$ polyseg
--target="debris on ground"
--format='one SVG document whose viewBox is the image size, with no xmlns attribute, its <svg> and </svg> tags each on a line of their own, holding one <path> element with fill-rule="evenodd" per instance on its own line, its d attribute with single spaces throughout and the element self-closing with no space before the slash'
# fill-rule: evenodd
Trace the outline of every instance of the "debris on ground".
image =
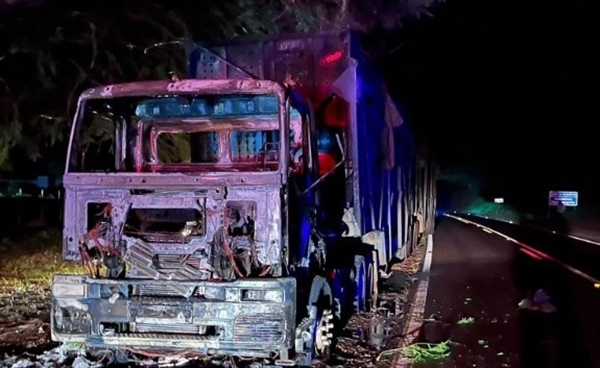
<svg viewBox="0 0 600 368">
<path fill-rule="evenodd" d="M 0 367 L 23 368 L 51 368 L 60 367 L 85 368 L 100 368 L 106 365 L 102 362 L 107 357 L 93 358 L 89 357 L 83 352 L 75 352 L 71 351 L 64 345 L 38 354 L 26 353 L 19 355 L 11 355 L 5 354 L 4 359 L 0 359 Z M 141 359 L 137 360 L 137 365 L 147 367 L 180 367 L 195 362 L 199 362 L 199 359 L 189 359 L 182 357 L 162 357 L 158 359 Z M 219 361 L 213 362 L 200 362 L 202 366 L 207 368 L 214 367 L 225 368 L 230 364 L 223 364 Z"/>
<path fill-rule="evenodd" d="M 65 367 L 94 368 L 103 367 L 101 360 L 80 354 L 70 355 L 64 353 L 63 349 L 50 341 L 50 296 L 49 287 L 52 274 L 59 272 L 77 272 L 76 266 L 61 262 L 61 249 L 52 231 L 33 237 L 25 241 L 26 247 L 6 246 L 10 250 L 10 259 L 5 252 L 0 262 L 0 367 L 23 368 L 37 367 L 46 368 Z M 350 318 L 337 342 L 331 361 L 327 363 L 316 363 L 315 367 L 324 368 L 359 368 L 376 367 L 376 357 L 383 351 L 388 351 L 401 345 L 410 295 L 423 258 L 425 246 L 421 245 L 415 249 L 414 253 L 402 262 L 393 266 L 387 279 L 383 280 L 379 288 L 377 308 L 367 313 L 356 314 Z M 227 360 L 211 360 L 189 361 L 180 359 L 176 361 L 171 360 L 167 361 L 138 361 L 137 366 L 160 366 L 235 367 Z M 43 263 L 40 257 L 44 257 L 47 266 L 39 267 Z M 4 244 L 12 243 L 3 240 Z"/>
<path fill-rule="evenodd" d="M 413 253 L 413 256 L 409 257 L 401 263 L 394 264 L 391 268 L 392 271 L 394 271 L 410 275 L 414 275 L 418 273 L 421 267 L 423 257 L 424 253 L 422 248 L 419 250 L 415 250 L 415 253 Z"/>
<path fill-rule="evenodd" d="M 544 290 L 540 289 L 531 297 L 525 298 L 519 302 L 518 307 L 521 309 L 532 311 L 537 311 L 547 313 L 553 313 L 557 310 L 555 306 L 550 302 L 550 297 Z"/>
<path fill-rule="evenodd" d="M 420 246 L 410 257 L 401 263 L 394 265 L 388 278 L 384 280 L 378 298 L 379 304 L 377 309 L 368 313 L 354 314 L 344 329 L 344 336 L 339 338 L 336 347 L 336 357 L 329 365 L 323 364 L 316 365 L 320 368 L 334 367 L 355 368 L 373 367 L 382 351 L 391 352 L 392 357 L 395 352 L 399 352 L 397 348 L 405 338 L 402 334 L 409 308 L 409 295 L 419 269 L 413 265 L 420 265 L 424 254 L 424 247 Z"/>
<path fill-rule="evenodd" d="M 49 343 L 50 336 L 49 321 L 50 323 L 49 315 L 50 303 L 49 292 L 24 291 L 16 290 L 11 292 L 0 292 L 0 353 L 10 347 L 17 347 L 20 349 L 36 349 Z"/>
<path fill-rule="evenodd" d="M 423 318 L 422 322 L 436 322 L 438 321 L 438 317 L 432 314 L 429 318 Z"/>
<path fill-rule="evenodd" d="M 408 359 L 414 363 L 423 363 L 429 361 L 437 361 L 447 359 L 450 355 L 450 340 L 435 344 L 427 343 L 415 343 L 402 348 L 393 349 L 385 351 L 379 354 L 376 360 L 379 361 L 386 356 L 393 355 L 399 352 L 404 358 Z"/>
<path fill-rule="evenodd" d="M 410 287 L 417 279 L 411 275 L 396 271 L 393 271 L 389 278 L 383 281 L 383 287 L 393 292 L 401 292 L 406 289 Z"/>
<path fill-rule="evenodd" d="M 457 324 L 462 325 L 468 325 L 473 324 L 475 323 L 475 319 L 472 317 L 462 317 L 457 323 Z"/>
</svg>

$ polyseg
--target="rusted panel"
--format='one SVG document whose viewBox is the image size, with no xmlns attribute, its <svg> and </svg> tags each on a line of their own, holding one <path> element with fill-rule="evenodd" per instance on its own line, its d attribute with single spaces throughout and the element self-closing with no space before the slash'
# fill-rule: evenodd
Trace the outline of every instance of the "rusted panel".
<svg viewBox="0 0 600 368">
<path fill-rule="evenodd" d="M 142 120 L 143 124 L 155 127 L 162 132 L 169 132 L 173 133 L 182 132 L 195 132 L 218 131 L 224 132 L 235 129 L 240 129 L 249 131 L 262 130 L 275 130 L 279 129 L 279 124 L 277 116 L 273 117 L 257 116 L 248 116 L 250 117 L 217 119 L 219 120 L 204 118 L 184 118 L 173 121 L 165 121 L 150 119 Z"/>
<path fill-rule="evenodd" d="M 348 40 L 343 38 L 320 37 L 314 39 L 314 48 L 315 52 L 314 59 L 314 68 L 315 72 L 314 76 L 314 80 L 315 85 L 329 86 L 340 77 L 349 65 L 349 51 Z"/>
<path fill-rule="evenodd" d="M 158 349 L 162 351 L 185 349 L 194 349 L 195 353 L 228 354 L 232 353 L 250 357 L 267 357 L 285 352 L 293 346 L 295 325 L 296 280 L 292 278 L 240 280 L 228 283 L 204 281 L 197 282 L 168 280 L 163 281 L 94 279 L 78 276 L 56 275 L 53 281 L 51 324 L 53 339 L 60 342 L 81 342 L 92 348 Z M 175 288 L 187 288 L 192 290 L 191 297 L 186 299 L 170 297 L 163 292 Z M 153 290 L 150 295 L 140 293 L 144 290 Z M 127 323 L 127 331 L 123 331 L 123 322 Z"/>
<path fill-rule="evenodd" d="M 343 73 L 350 59 L 350 35 L 347 31 L 339 33 L 327 33 L 311 35 L 300 35 L 240 43 L 234 43 L 215 47 L 201 48 L 197 49 L 198 55 L 190 58 L 197 61 L 197 65 L 191 68 L 194 77 L 201 79 L 214 79 L 212 75 L 219 75 L 228 78 L 245 78 L 249 75 L 268 80 L 283 81 L 287 73 L 291 74 L 294 79 L 298 81 L 298 85 L 315 93 L 313 90 L 328 86 Z M 228 65 L 221 59 L 227 59 Z M 247 75 L 239 70 L 247 71 Z"/>
<path fill-rule="evenodd" d="M 312 45 L 312 38 L 300 39 L 291 39 L 274 41 L 274 54 L 275 72 L 274 79 L 279 80 L 285 80 L 286 74 L 290 74 L 295 81 L 300 85 L 314 85 L 314 53 Z"/>
<path fill-rule="evenodd" d="M 88 232 L 88 217 L 95 214 L 88 213 L 87 203 L 109 203 L 112 209 L 110 220 L 115 236 L 127 243 L 127 248 L 144 246 L 149 249 L 151 262 L 154 254 L 177 254 L 188 255 L 200 252 L 206 256 L 200 257 L 207 262 L 213 253 L 213 244 L 223 225 L 225 206 L 232 201 L 251 201 L 257 203 L 256 213 L 252 214 L 255 234 L 253 241 L 259 264 L 278 268 L 282 261 L 281 246 L 281 201 L 278 186 L 270 186 L 262 186 L 221 188 L 217 187 L 197 186 L 192 190 L 160 190 L 154 193 L 136 195 L 125 189 L 109 188 L 68 190 L 64 216 L 70 220 L 64 226 L 65 255 L 66 259 L 79 259 L 79 238 Z M 200 237 L 193 237 L 187 243 L 175 244 L 148 244 L 134 237 L 121 234 L 131 209 L 174 208 L 196 208 L 201 201 L 202 204 L 200 210 L 206 213 L 206 233 Z M 134 276 L 143 277 L 152 271 L 152 277 L 159 277 L 162 271 L 151 266 L 150 271 L 138 272 L 133 268 L 130 273 Z M 196 279 L 207 278 L 209 275 L 201 276 L 204 272 L 199 272 Z M 206 263 L 205 268 L 210 271 L 213 267 Z M 169 274 L 165 273 L 164 277 L 168 278 Z"/>
<path fill-rule="evenodd" d="M 80 100 L 119 97 L 170 94 L 185 93 L 208 94 L 228 94 L 232 93 L 253 94 L 258 94 L 271 93 L 279 95 L 280 97 L 284 95 L 283 87 L 277 82 L 271 81 L 248 79 L 236 80 L 204 80 L 188 79 L 190 80 L 171 81 L 167 80 L 155 81 L 147 81 L 118 84 L 88 89 L 82 93 Z"/>
<path fill-rule="evenodd" d="M 120 188 L 131 189 L 149 189 L 162 188 L 169 186 L 175 189 L 192 189 L 197 188 L 201 185 L 216 186 L 235 185 L 246 186 L 267 185 L 280 184 L 282 179 L 280 174 L 275 172 L 253 172 L 252 175 L 241 175 L 237 173 L 223 171 L 219 172 L 202 172 L 180 173 L 172 173 L 167 176 L 163 174 L 152 173 L 71 173 L 64 175 L 63 183 L 66 189 Z"/>
<path fill-rule="evenodd" d="M 209 51 L 205 49 L 199 50 L 199 55 L 195 67 L 197 74 L 195 77 L 202 80 L 206 80 L 227 79 L 227 68 L 225 51 L 224 47 L 215 47 Z"/>
<path fill-rule="evenodd" d="M 246 45 L 235 45 L 228 47 L 226 51 L 227 55 L 227 61 L 229 62 L 227 75 L 229 79 L 248 78 L 248 74 L 258 79 L 264 79 L 264 74 L 263 69 L 264 65 L 263 60 L 263 54 L 262 45 L 259 44 L 254 47 L 249 47 Z M 246 71 L 248 73 L 243 73 L 242 71 Z"/>
</svg>

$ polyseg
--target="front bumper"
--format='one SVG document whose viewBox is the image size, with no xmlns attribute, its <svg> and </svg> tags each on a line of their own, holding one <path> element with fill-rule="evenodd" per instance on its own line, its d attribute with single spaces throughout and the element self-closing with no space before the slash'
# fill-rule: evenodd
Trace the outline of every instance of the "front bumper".
<svg viewBox="0 0 600 368">
<path fill-rule="evenodd" d="M 294 336 L 296 317 L 296 280 L 292 278 L 264 279 L 243 279 L 232 282 L 186 282 L 170 280 L 119 280 L 95 279 L 84 276 L 54 275 L 52 289 L 51 329 L 53 341 L 84 344 L 90 348 L 110 348 L 170 351 L 190 350 L 195 353 L 215 355 L 226 354 L 261 358 L 288 351 L 294 346 Z M 186 288 L 192 296 L 188 298 L 183 297 Z"/>
</svg>

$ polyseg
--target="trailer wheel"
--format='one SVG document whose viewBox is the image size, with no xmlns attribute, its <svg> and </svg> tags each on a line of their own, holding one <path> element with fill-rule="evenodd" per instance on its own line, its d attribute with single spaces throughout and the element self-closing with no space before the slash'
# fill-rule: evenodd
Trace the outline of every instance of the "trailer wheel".
<svg viewBox="0 0 600 368">
<path fill-rule="evenodd" d="M 378 303 L 377 296 L 378 298 L 378 287 L 379 265 L 377 255 L 374 251 L 369 260 L 367 278 L 368 276 L 368 296 L 369 304 L 368 306 L 369 310 L 376 310 Z"/>
<path fill-rule="evenodd" d="M 368 295 L 369 283 L 365 257 L 360 255 L 356 255 L 354 261 L 353 278 L 355 285 L 356 294 L 354 298 L 354 311 L 358 313 L 366 310 Z"/>
</svg>

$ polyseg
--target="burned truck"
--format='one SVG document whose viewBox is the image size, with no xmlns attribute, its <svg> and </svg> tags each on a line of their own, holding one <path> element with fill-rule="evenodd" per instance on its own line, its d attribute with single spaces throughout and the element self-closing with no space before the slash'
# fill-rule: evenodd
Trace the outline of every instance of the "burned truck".
<svg viewBox="0 0 600 368">
<path fill-rule="evenodd" d="M 353 33 L 329 34 L 272 39 L 218 46 L 196 45 L 189 50 L 189 78 L 108 85 L 91 89 L 81 95 L 72 128 L 64 180 L 65 194 L 63 258 L 82 262 L 86 275 L 54 275 L 52 286 L 51 339 L 84 348 L 92 354 L 122 362 L 134 355 L 232 356 L 264 366 L 309 366 L 314 358 L 327 359 L 339 327 L 351 315 L 375 307 L 379 274 L 385 275 L 391 261 L 407 257 L 423 235 L 432 232 L 435 209 L 434 170 L 413 139 L 375 67 L 365 58 Z"/>
</svg>

